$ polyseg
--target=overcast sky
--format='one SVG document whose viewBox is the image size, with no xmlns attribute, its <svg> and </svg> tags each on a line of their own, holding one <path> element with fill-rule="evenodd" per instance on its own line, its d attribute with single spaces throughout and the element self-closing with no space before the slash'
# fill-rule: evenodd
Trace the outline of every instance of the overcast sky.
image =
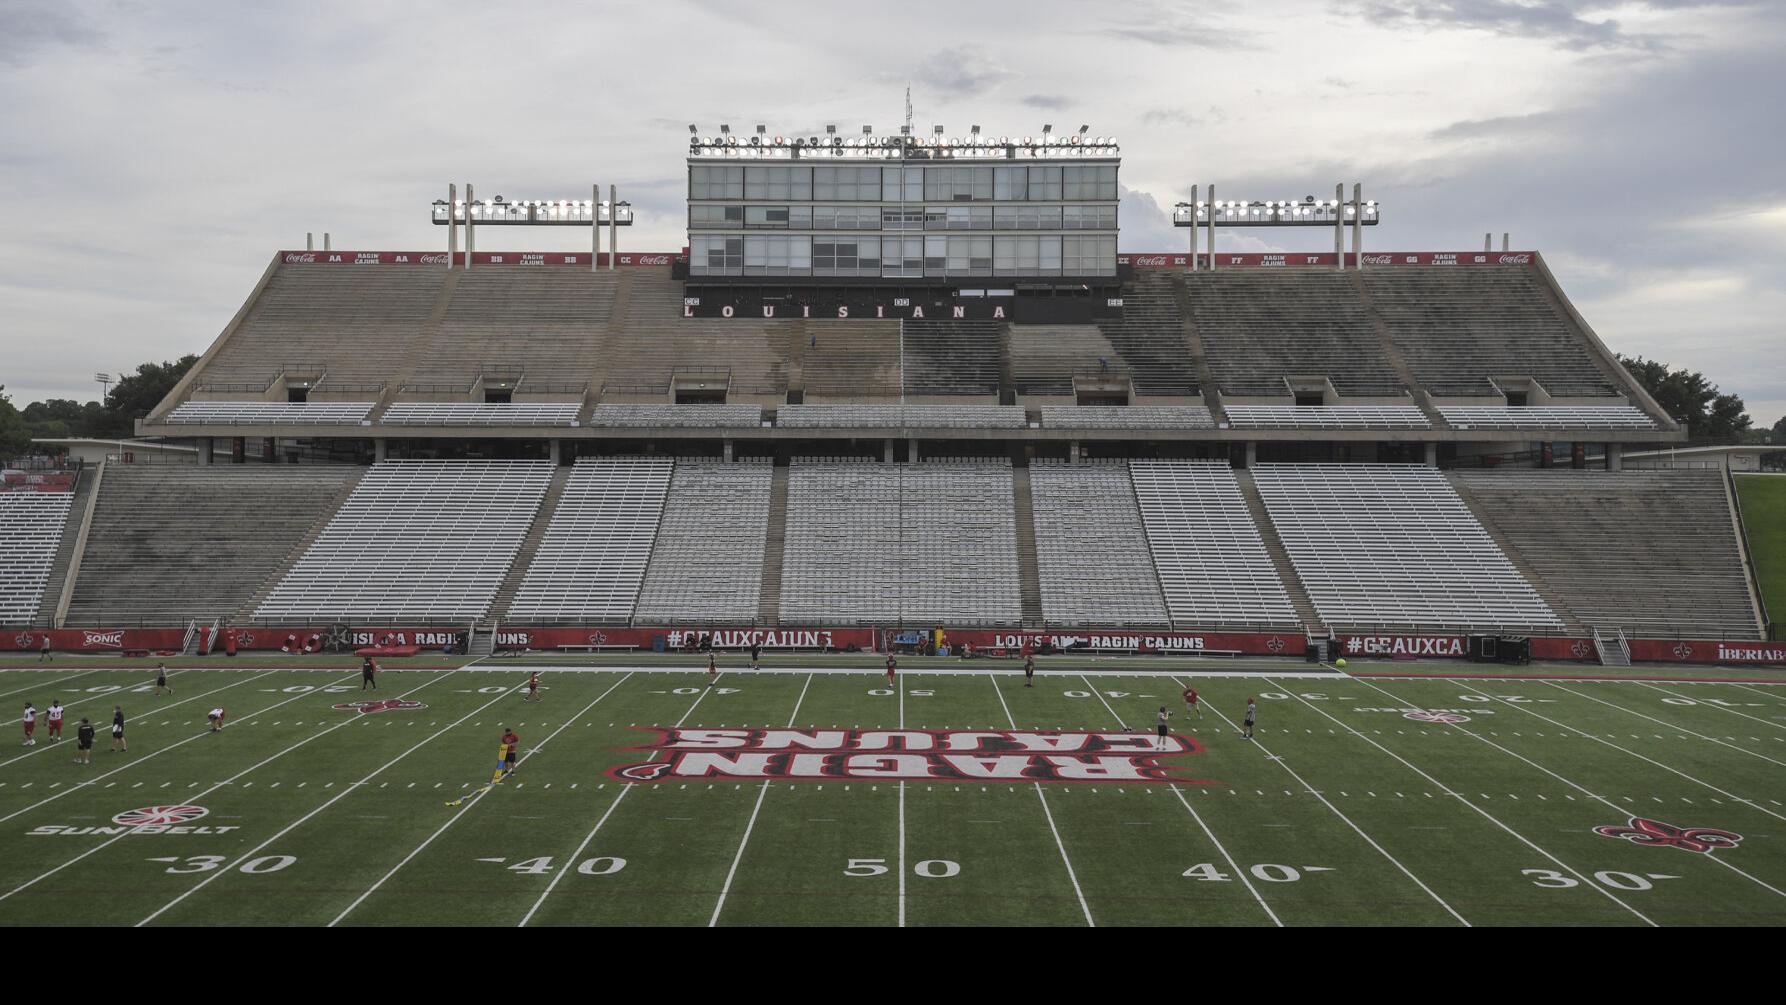
<svg viewBox="0 0 1786 1005">
<path fill-rule="evenodd" d="M 639 214 L 623 249 L 681 248 L 687 123 L 809 135 L 825 125 L 895 131 L 910 82 L 918 126 L 1030 135 L 1044 123 L 1118 137 L 1124 152 L 1123 250 L 1180 250 L 1184 240 L 1161 211 L 1211 181 L 1229 198 L 1326 197 L 1336 182 L 1362 181 L 1386 218 L 1366 239 L 1373 250 L 1476 250 L 1486 232 L 1511 231 L 1515 248 L 1542 250 L 1576 305 L 1612 348 L 1702 370 L 1769 426 L 1786 408 L 1786 3 L 1588 3 L 1482 0 L 1174 4 L 997 2 L 799 3 L 259 3 L 0 0 L 0 173 L 12 201 L 0 219 L 0 379 L 17 405 L 44 397 L 96 397 L 92 373 L 204 350 L 239 306 L 276 249 L 301 247 L 306 231 L 332 232 L 336 250 L 420 250 L 445 245 L 426 215 L 449 181 L 474 181 L 481 196 L 586 197 L 590 182 L 615 183 Z M 586 249 L 587 233 L 493 228 L 480 233 L 480 250 Z M 1226 250 L 1330 250 L 1328 231 L 1225 234 Z"/>
</svg>

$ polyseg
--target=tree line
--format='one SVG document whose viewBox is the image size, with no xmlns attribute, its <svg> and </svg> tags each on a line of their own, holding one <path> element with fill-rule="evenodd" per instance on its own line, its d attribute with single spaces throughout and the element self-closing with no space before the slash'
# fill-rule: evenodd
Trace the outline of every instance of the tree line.
<svg viewBox="0 0 1786 1005">
<path fill-rule="evenodd" d="M 30 441 L 34 438 L 77 438 L 122 439 L 133 437 L 135 420 L 142 418 L 165 397 L 199 358 L 190 354 L 174 361 L 146 362 L 111 386 L 103 400 L 48 399 L 27 404 L 21 409 L 14 405 L 0 384 L 0 459 L 21 457 L 35 452 Z"/>
</svg>

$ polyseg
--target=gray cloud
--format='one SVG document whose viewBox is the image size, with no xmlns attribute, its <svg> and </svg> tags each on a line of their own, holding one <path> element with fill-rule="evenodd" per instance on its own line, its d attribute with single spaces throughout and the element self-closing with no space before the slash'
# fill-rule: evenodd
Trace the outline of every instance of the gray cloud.
<svg viewBox="0 0 1786 1005">
<path fill-rule="evenodd" d="M 90 47 L 102 44 L 105 36 L 85 20 L 76 9 L 57 0 L 0 0 L 0 64 L 18 68 L 27 66 L 57 47 Z"/>
<path fill-rule="evenodd" d="M 1018 76 L 976 47 L 957 46 L 935 51 L 918 64 L 911 76 L 915 93 L 919 85 L 927 85 L 930 94 L 949 101 L 981 95 Z M 884 75 L 884 79 L 898 79 L 898 74 Z"/>
<path fill-rule="evenodd" d="M 1073 102 L 1070 98 L 1058 95 L 1050 95 L 1036 94 L 1026 96 L 1020 99 L 1019 104 L 1031 108 L 1048 111 L 1062 111 L 1071 107 Z"/>
</svg>

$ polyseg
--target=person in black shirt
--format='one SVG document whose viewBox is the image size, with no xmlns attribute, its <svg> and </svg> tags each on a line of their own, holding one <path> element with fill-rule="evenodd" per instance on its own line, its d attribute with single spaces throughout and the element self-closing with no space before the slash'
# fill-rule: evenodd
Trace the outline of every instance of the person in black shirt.
<svg viewBox="0 0 1786 1005">
<path fill-rule="evenodd" d="M 1035 672 L 1035 664 L 1033 656 L 1026 656 L 1024 666 L 1024 673 L 1026 680 L 1025 687 L 1033 687 L 1033 680 Z"/>
<path fill-rule="evenodd" d="M 373 659 L 368 656 L 363 659 L 362 668 L 362 692 L 369 684 L 375 691 L 378 687 L 375 677 L 377 667 Z"/>
<path fill-rule="evenodd" d="M 77 755 L 74 763 L 81 764 L 91 764 L 90 757 L 96 730 L 88 718 L 83 717 L 77 729 Z"/>
<path fill-rule="evenodd" d="M 171 695 L 173 693 L 171 687 L 167 682 L 167 673 L 165 664 L 158 664 L 155 690 L 155 694 L 159 696 L 164 692 Z"/>
<path fill-rule="evenodd" d="M 759 670 L 761 646 L 759 642 L 753 641 L 750 652 L 751 654 L 751 671 Z"/>
<path fill-rule="evenodd" d="M 125 739 L 125 720 L 120 706 L 115 706 L 111 731 L 112 731 L 113 742 L 111 750 L 115 752 L 121 751 L 128 752 L 127 743 Z"/>
</svg>

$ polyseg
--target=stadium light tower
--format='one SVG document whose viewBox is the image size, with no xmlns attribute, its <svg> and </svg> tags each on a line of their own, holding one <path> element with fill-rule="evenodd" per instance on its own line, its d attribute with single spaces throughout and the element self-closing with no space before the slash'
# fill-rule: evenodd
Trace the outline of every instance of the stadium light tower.
<svg viewBox="0 0 1786 1005">
<path fill-rule="evenodd" d="M 1336 265 L 1344 266 L 1343 233 L 1348 224 L 1352 230 L 1355 267 L 1363 268 L 1362 227 L 1380 224 L 1380 205 L 1374 200 L 1363 200 L 1361 185 L 1355 184 L 1351 201 L 1344 200 L 1343 184 L 1336 186 L 1336 197 L 1331 201 L 1316 199 L 1312 194 L 1299 199 L 1269 200 L 1216 200 L 1214 184 L 1208 186 L 1206 198 L 1199 200 L 1197 186 L 1193 186 L 1192 201 L 1174 204 L 1173 226 L 1191 228 L 1191 268 L 1196 269 L 1196 228 L 1205 228 L 1208 235 L 1207 252 L 1211 271 L 1219 267 L 1215 255 L 1215 229 L 1217 225 L 1242 228 L 1329 227 L 1334 229 Z"/>
<path fill-rule="evenodd" d="M 475 250 L 475 227 L 480 226 L 589 226 L 592 231 L 592 270 L 598 266 L 601 250 L 600 230 L 605 223 L 609 231 L 609 269 L 614 268 L 618 244 L 618 227 L 633 225 L 632 204 L 617 199 L 617 187 L 610 184 L 608 200 L 600 199 L 600 185 L 592 185 L 592 199 L 531 199 L 509 200 L 500 195 L 485 202 L 475 201 L 472 184 L 467 183 L 465 201 L 456 198 L 456 186 L 449 184 L 448 198 L 432 203 L 432 223 L 449 228 L 449 268 L 453 268 L 457 246 L 457 226 L 465 226 L 465 267 L 470 268 Z"/>
</svg>

